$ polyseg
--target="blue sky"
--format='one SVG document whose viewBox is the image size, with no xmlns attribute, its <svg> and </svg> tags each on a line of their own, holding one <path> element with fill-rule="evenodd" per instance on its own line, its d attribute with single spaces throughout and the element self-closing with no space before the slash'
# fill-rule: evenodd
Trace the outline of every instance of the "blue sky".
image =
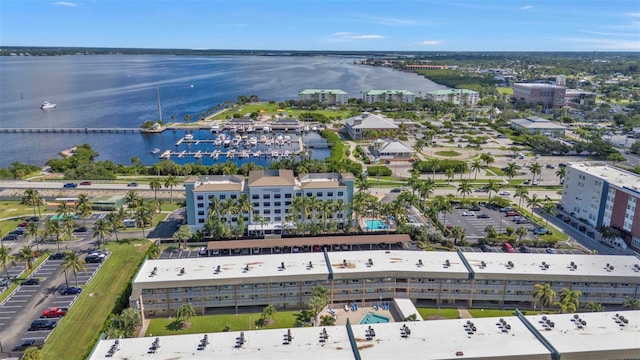
<svg viewBox="0 0 640 360">
<path fill-rule="evenodd" d="M 55 46 L 223 49 L 432 51 L 640 51 L 640 0 L 451 0 L 240 0 L 90 0 L 76 1 L 0 0 L 0 46 Z"/>
</svg>

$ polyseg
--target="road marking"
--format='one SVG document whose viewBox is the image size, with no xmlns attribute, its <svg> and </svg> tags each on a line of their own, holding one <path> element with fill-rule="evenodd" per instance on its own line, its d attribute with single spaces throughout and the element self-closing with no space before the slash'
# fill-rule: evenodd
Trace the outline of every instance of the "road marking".
<svg viewBox="0 0 640 360">
<path fill-rule="evenodd" d="M 9 314 L 14 314 L 18 312 L 16 311 L 0 311 L 0 314 L 6 314 L 4 313 Z"/>
<path fill-rule="evenodd" d="M 20 305 L 8 305 L 5 303 L 2 308 L 21 308 L 24 306 Z"/>
</svg>

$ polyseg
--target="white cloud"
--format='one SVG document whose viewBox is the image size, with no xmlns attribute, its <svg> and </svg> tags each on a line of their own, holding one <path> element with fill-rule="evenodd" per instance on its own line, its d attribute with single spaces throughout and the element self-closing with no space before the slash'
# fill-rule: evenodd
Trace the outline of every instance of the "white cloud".
<svg viewBox="0 0 640 360">
<path fill-rule="evenodd" d="M 566 38 L 562 40 L 564 40 L 576 43 L 576 48 L 587 50 L 620 51 L 640 51 L 640 41 L 627 40 L 617 39 L 605 39 L 583 38 Z"/>
<path fill-rule="evenodd" d="M 636 13 L 625 13 L 624 15 L 631 17 L 633 17 L 640 18 L 640 12 Z"/>
<path fill-rule="evenodd" d="M 526 10 L 524 11 L 529 10 L 534 7 L 530 5 L 527 5 L 522 7 L 521 6 L 521 10 Z"/>
<path fill-rule="evenodd" d="M 380 25 L 394 25 L 392 26 L 401 25 L 421 25 L 422 23 L 418 21 L 412 19 L 394 18 L 372 17 L 365 16 L 361 18 L 363 21 Z"/>
<path fill-rule="evenodd" d="M 442 43 L 441 41 L 435 40 L 426 40 L 421 42 L 420 41 L 420 45 L 424 45 L 429 46 L 438 45 Z"/>
<path fill-rule="evenodd" d="M 337 32 L 330 35 L 333 37 L 342 40 L 364 40 L 379 39 L 383 39 L 384 37 L 385 36 L 374 34 L 358 34 L 347 32 Z"/>
<path fill-rule="evenodd" d="M 636 37 L 639 35 L 636 33 L 629 33 L 609 32 L 603 32 L 587 30 L 578 30 L 581 32 L 597 35 L 612 36 L 625 36 Z"/>
<path fill-rule="evenodd" d="M 71 7 L 77 7 L 78 5 L 78 4 L 70 2 L 62 1 L 58 1 L 60 2 L 54 2 L 53 4 L 55 5 Z"/>
</svg>

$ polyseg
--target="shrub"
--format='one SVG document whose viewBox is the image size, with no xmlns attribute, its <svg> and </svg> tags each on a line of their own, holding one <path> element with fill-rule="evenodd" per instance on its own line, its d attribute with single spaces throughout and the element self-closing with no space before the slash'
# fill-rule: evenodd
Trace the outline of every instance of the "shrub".
<svg viewBox="0 0 640 360">
<path fill-rule="evenodd" d="M 392 170 L 385 166 L 368 166 L 367 169 L 369 176 L 391 176 L 392 174 Z"/>
</svg>

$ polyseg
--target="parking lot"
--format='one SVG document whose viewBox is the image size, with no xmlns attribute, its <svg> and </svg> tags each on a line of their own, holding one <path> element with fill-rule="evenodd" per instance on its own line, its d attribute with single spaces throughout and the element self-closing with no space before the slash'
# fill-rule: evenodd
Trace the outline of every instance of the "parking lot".
<svg viewBox="0 0 640 360">
<path fill-rule="evenodd" d="M 13 345 L 20 343 L 27 339 L 34 339 L 44 342 L 52 330 L 45 330 L 29 331 L 30 324 L 41 317 L 42 311 L 52 307 L 71 307 L 77 298 L 78 294 L 64 295 L 60 292 L 68 286 L 76 286 L 76 279 L 71 271 L 68 275 L 66 284 L 61 265 L 64 259 L 46 259 L 31 276 L 40 280 L 39 284 L 33 285 L 20 285 L 13 294 L 0 305 L 0 337 L 4 345 L 11 348 L 4 348 L 5 352 L 12 349 Z M 86 285 L 97 272 L 102 263 L 86 263 L 87 272 L 78 272 L 77 277 L 77 286 Z M 14 267 L 9 271 L 12 277 L 19 276 L 20 268 Z M 58 322 L 64 318 L 51 319 Z"/>
<path fill-rule="evenodd" d="M 459 249 L 463 252 L 505 252 L 502 246 L 490 246 L 487 248 L 491 251 L 484 251 L 478 247 L 460 247 Z M 568 254 L 585 255 L 578 250 L 570 249 L 554 249 L 559 254 Z M 538 248 L 528 247 L 531 253 L 547 253 L 545 248 Z M 515 248 L 517 252 L 523 252 L 517 246 Z"/>
<path fill-rule="evenodd" d="M 439 220 L 445 223 L 448 229 L 454 226 L 460 226 L 465 229 L 466 239 L 471 242 L 477 241 L 477 239 L 486 237 L 485 227 L 489 225 L 493 225 L 499 233 L 504 233 L 507 227 L 515 229 L 519 227 L 524 227 L 528 230 L 528 234 L 522 239 L 537 239 L 533 232 L 536 226 L 529 222 L 516 223 L 516 216 L 506 216 L 506 212 L 500 212 L 498 208 L 496 210 L 481 206 L 479 210 L 473 211 L 466 209 L 453 209 L 453 213 L 439 214 Z M 483 219 L 482 216 L 488 216 Z"/>
</svg>

